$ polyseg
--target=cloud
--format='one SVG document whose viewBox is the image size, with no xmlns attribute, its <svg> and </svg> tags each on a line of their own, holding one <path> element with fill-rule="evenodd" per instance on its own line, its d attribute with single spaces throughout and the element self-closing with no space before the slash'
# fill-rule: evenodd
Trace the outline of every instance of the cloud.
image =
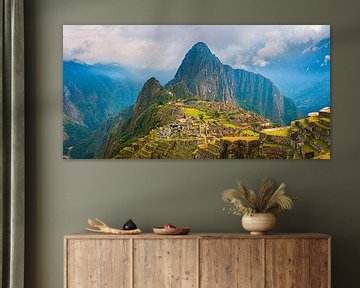
<svg viewBox="0 0 360 288">
<path fill-rule="evenodd" d="M 322 62 L 321 66 L 326 66 L 330 61 L 330 55 L 325 55 L 323 63 Z"/>
<path fill-rule="evenodd" d="M 178 67 L 187 51 L 198 41 L 206 42 L 210 48 L 220 59 L 223 63 L 242 68 L 253 65 L 258 66 L 267 66 L 273 58 L 278 56 L 287 51 L 288 47 L 293 44 L 308 44 L 315 43 L 325 37 L 329 36 L 330 27 L 326 25 L 63 25 L 63 59 L 78 59 L 89 63 L 104 62 L 115 62 L 131 66 L 160 70 L 173 70 Z"/>
<path fill-rule="evenodd" d="M 254 59 L 254 62 L 253 62 L 255 66 L 262 67 L 264 67 L 268 65 L 270 63 L 263 59 Z"/>
<path fill-rule="evenodd" d="M 253 62 L 255 66 L 265 67 L 270 63 L 265 59 L 268 59 L 276 56 L 286 51 L 287 47 L 285 43 L 283 41 L 276 40 L 265 43 L 263 47 L 258 50 L 257 54 L 253 58 Z"/>
</svg>

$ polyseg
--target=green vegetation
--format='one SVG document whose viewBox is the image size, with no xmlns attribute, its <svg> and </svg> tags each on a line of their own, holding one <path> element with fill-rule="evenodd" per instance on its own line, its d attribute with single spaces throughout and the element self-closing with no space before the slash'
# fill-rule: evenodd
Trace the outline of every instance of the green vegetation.
<svg viewBox="0 0 360 288">
<path fill-rule="evenodd" d="M 284 128 L 267 129 L 260 131 L 263 133 L 267 135 L 277 136 L 284 137 L 289 137 L 289 127 L 282 127 Z"/>
<path fill-rule="evenodd" d="M 220 121 L 221 124 L 226 127 L 231 128 L 237 128 L 239 127 L 229 122 L 224 122 Z"/>
<path fill-rule="evenodd" d="M 192 116 L 196 118 L 201 114 L 204 112 L 194 108 L 185 108 L 184 111 L 187 116 Z"/>
<path fill-rule="evenodd" d="M 239 141 L 249 141 L 247 142 L 259 140 L 259 137 L 257 136 L 237 136 L 233 137 L 229 136 L 228 137 L 224 137 L 221 139 L 232 142 Z"/>
<path fill-rule="evenodd" d="M 314 158 L 314 159 L 325 160 L 329 160 L 330 158 L 330 152 L 326 152 L 328 153 L 324 153 L 319 155 L 315 157 Z"/>
<path fill-rule="evenodd" d="M 330 148 L 327 144 L 320 140 L 316 139 L 312 139 L 311 141 L 310 139 L 310 144 L 312 144 L 312 146 L 319 147 L 322 151 L 326 152 L 330 152 Z"/>
<path fill-rule="evenodd" d="M 260 134 L 256 132 L 251 129 L 244 129 L 242 132 L 247 135 L 250 136 L 259 136 Z"/>
<path fill-rule="evenodd" d="M 217 111 L 215 111 L 212 116 L 214 118 L 218 119 L 219 118 L 221 114 Z"/>
<path fill-rule="evenodd" d="M 330 118 L 319 118 L 321 121 L 326 122 L 330 124 L 331 121 Z"/>
<path fill-rule="evenodd" d="M 310 116 L 312 117 L 307 117 L 306 119 L 308 123 L 314 123 L 319 121 L 319 118 L 314 116 Z"/>
<path fill-rule="evenodd" d="M 123 150 L 125 151 L 132 152 L 130 153 L 134 152 L 134 148 L 132 147 L 126 146 L 128 147 L 124 147 Z"/>
<path fill-rule="evenodd" d="M 213 122 L 218 121 L 224 126 L 230 128 L 238 128 L 238 126 L 230 122 L 225 114 L 221 114 L 221 113 L 217 111 L 213 112 L 212 110 L 207 107 L 203 106 L 200 101 L 200 105 L 196 106 L 199 108 L 202 108 L 203 110 L 191 107 L 187 107 L 184 109 L 185 115 L 195 117 L 193 118 L 198 118 L 203 121 L 208 122 Z"/>
<path fill-rule="evenodd" d="M 312 152 L 317 153 L 317 152 L 312 146 L 307 143 L 305 143 L 303 147 L 303 149 L 302 147 L 304 153 L 310 153 Z"/>
<path fill-rule="evenodd" d="M 314 122 L 315 125 L 323 129 L 330 130 L 330 127 L 328 127 L 319 122 Z"/>
<path fill-rule="evenodd" d="M 86 158 L 94 158 L 94 151 L 89 146 L 92 142 L 93 136 L 94 134 L 85 124 L 81 123 L 63 112 L 64 139 L 63 140 L 63 154 L 71 157 L 79 159 Z M 69 148 L 71 152 L 69 156 L 69 154 Z"/>
<path fill-rule="evenodd" d="M 306 119 L 299 119 L 291 122 L 291 126 L 295 126 L 297 122 L 298 123 L 303 127 L 308 125 L 307 124 Z"/>
<path fill-rule="evenodd" d="M 295 153 L 293 157 L 294 158 L 292 159 L 299 160 L 303 159 L 300 153 L 296 152 Z"/>
<path fill-rule="evenodd" d="M 226 127 L 231 128 L 239 128 L 237 127 L 239 126 L 235 125 L 229 121 L 227 116 L 223 114 L 221 114 L 219 122 Z"/>
<path fill-rule="evenodd" d="M 262 143 L 263 147 L 276 148 L 282 148 L 291 149 L 291 146 L 287 145 L 278 144 L 272 143 L 263 143 L 263 145 Z"/>
<path fill-rule="evenodd" d="M 188 107 L 184 109 L 184 111 L 187 116 L 191 116 L 195 118 L 199 118 L 201 114 L 202 115 L 203 115 L 202 117 L 206 119 L 212 118 L 210 116 L 205 113 L 205 112 L 195 108 L 190 108 Z"/>
</svg>

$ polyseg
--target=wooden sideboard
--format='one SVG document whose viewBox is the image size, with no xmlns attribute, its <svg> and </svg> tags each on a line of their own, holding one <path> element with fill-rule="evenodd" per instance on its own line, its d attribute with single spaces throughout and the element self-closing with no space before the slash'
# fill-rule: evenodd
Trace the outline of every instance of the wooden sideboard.
<svg viewBox="0 0 360 288">
<path fill-rule="evenodd" d="M 64 288 L 171 288 L 175 287 L 188 288 L 291 288 L 327 288 L 331 287 L 330 237 L 322 234 L 276 234 L 261 236 L 252 236 L 245 234 L 192 234 L 184 236 L 160 236 L 153 234 L 144 234 L 133 236 L 120 236 L 91 234 L 66 235 L 64 241 Z"/>
</svg>

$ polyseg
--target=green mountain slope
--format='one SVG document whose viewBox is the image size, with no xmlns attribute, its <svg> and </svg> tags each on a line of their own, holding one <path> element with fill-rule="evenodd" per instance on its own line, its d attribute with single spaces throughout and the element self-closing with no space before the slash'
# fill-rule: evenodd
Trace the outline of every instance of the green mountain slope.
<svg viewBox="0 0 360 288">
<path fill-rule="evenodd" d="M 118 114 L 123 109 L 134 103 L 137 95 L 141 87 L 139 83 L 132 79 L 128 78 L 117 78 L 112 75 L 109 70 L 105 70 L 106 65 L 90 65 L 77 61 L 63 61 L 63 93 L 64 129 L 64 141 L 63 145 L 64 153 L 64 158 L 93 158 L 96 154 L 95 146 L 93 142 L 96 137 L 97 130 L 102 128 L 107 122 Z"/>
<path fill-rule="evenodd" d="M 265 159 L 308 159 L 312 158 L 329 159 L 330 155 L 330 109 L 322 110 L 318 113 L 313 113 L 307 118 L 293 121 L 290 126 L 280 126 L 254 113 L 240 107 L 234 102 L 228 103 L 191 98 L 185 99 L 162 87 L 156 79 L 151 78 L 145 84 L 132 111 L 127 120 L 116 123 L 117 128 L 112 130 L 104 155 L 105 158 L 136 159 L 234 159 L 238 158 Z"/>
</svg>

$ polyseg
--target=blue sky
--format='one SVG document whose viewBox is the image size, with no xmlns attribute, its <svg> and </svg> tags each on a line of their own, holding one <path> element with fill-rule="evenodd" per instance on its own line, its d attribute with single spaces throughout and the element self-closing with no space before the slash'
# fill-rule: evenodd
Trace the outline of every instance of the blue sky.
<svg viewBox="0 0 360 288">
<path fill-rule="evenodd" d="M 228 64 L 236 68 L 253 69 L 257 67 L 262 68 L 270 65 L 272 61 L 289 51 L 293 45 L 311 46 L 326 37 L 330 37 L 330 25 L 325 25 L 63 25 L 63 60 L 78 59 L 90 63 L 111 63 L 115 62 L 128 66 L 155 70 L 170 71 L 177 69 L 187 51 L 197 42 L 202 41 L 208 44 L 213 53 L 217 55 L 224 64 Z"/>
</svg>

